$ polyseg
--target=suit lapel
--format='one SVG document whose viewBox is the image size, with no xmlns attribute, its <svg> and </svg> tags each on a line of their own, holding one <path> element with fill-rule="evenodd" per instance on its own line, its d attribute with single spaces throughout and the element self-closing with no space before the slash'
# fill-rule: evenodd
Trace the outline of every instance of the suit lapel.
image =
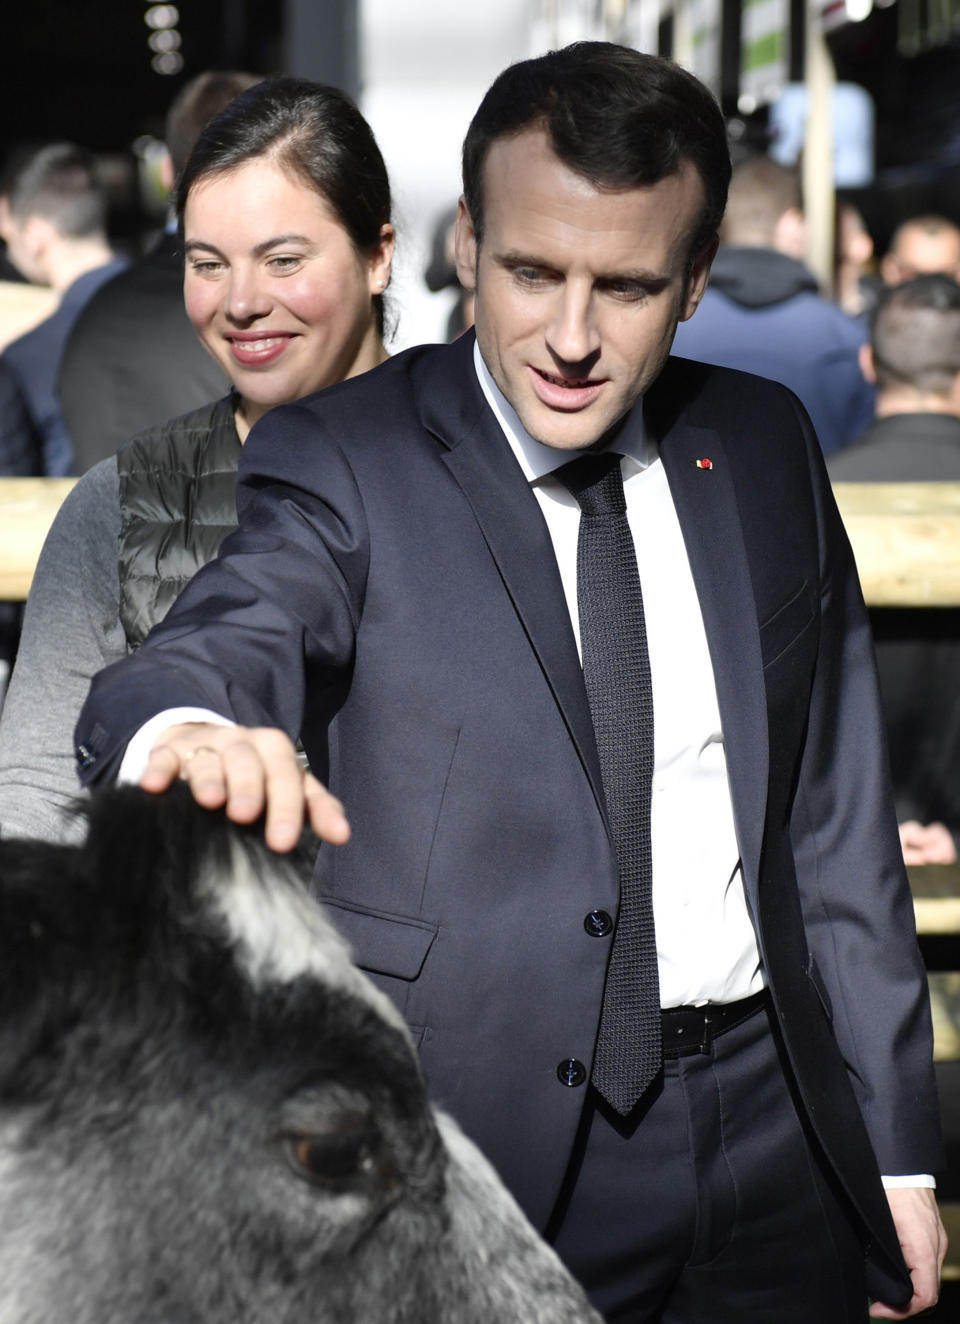
<svg viewBox="0 0 960 1324">
<path fill-rule="evenodd" d="M 533 493 L 483 396 L 472 363 L 472 336 L 465 335 L 451 349 L 456 351 L 445 364 L 435 358 L 421 398 L 427 402 L 423 420 L 447 448 L 442 458 L 470 505 L 511 600 L 566 723 L 600 809 L 605 814 L 598 757 L 581 668 L 559 572 L 547 528 Z"/>
<path fill-rule="evenodd" d="M 670 389 L 670 368 L 651 391 L 645 415 L 650 435 L 657 439 L 681 526 L 704 621 L 717 689 L 739 843 L 748 887 L 756 880 L 765 816 L 769 753 L 766 703 L 757 616 L 746 546 L 730 469 L 717 431 L 685 422 L 685 400 L 678 401 Z M 595 740 L 576 646 L 551 542 L 537 502 L 483 396 L 473 368 L 473 336 L 465 335 L 443 355 L 430 359 L 420 396 L 424 404 L 424 422 L 446 447 L 443 459 L 468 501 L 571 734 L 601 811 L 605 812 Z M 697 467 L 697 459 L 711 459 L 710 468 Z"/>
<path fill-rule="evenodd" d="M 745 879 L 751 887 L 757 875 L 765 814 L 769 756 L 767 716 L 760 641 L 752 582 L 733 482 L 723 445 L 716 430 L 691 425 L 680 419 L 659 437 L 660 451 L 677 512 L 699 598 L 714 672 L 723 729 L 728 773 Z M 698 467 L 697 460 L 711 462 Z"/>
</svg>

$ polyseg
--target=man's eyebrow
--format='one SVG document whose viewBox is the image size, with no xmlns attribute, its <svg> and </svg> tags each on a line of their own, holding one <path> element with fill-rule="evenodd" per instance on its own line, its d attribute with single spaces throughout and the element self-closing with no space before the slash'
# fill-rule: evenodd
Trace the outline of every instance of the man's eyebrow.
<svg viewBox="0 0 960 1324">
<path fill-rule="evenodd" d="M 599 285 L 642 285 L 652 290 L 661 289 L 670 283 L 670 276 L 668 272 L 660 271 L 651 271 L 646 267 L 630 267 L 617 271 L 599 271 L 594 274 L 594 282 Z M 530 267 L 540 271 L 556 271 L 554 264 L 541 257 L 533 257 L 529 254 L 509 248 L 505 253 L 494 253 L 494 261 L 505 267 Z"/>
<path fill-rule="evenodd" d="M 527 266 L 538 268 L 553 269 L 551 264 L 542 257 L 524 253 L 518 250 L 507 250 L 500 253 L 494 253 L 494 260 L 504 266 Z"/>
<path fill-rule="evenodd" d="M 595 281 L 602 283 L 634 283 L 646 286 L 657 287 L 669 283 L 670 275 L 661 271 L 652 271 L 648 269 L 625 269 L 608 272 L 603 272 L 595 274 Z"/>
</svg>

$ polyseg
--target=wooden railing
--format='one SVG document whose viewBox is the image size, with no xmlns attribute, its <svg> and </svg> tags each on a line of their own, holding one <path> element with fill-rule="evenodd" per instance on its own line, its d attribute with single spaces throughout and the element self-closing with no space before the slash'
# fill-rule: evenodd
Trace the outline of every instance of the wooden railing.
<svg viewBox="0 0 960 1324">
<path fill-rule="evenodd" d="M 22 601 L 26 598 L 43 542 L 60 506 L 76 479 L 1 478 L 0 483 L 0 601 Z"/>
<path fill-rule="evenodd" d="M 835 492 L 855 553 L 866 599 L 873 606 L 960 606 L 960 483 L 876 484 L 836 484 Z M 22 600 L 26 597 L 43 540 L 56 512 L 74 480 L 0 479 L 0 600 Z"/>
<path fill-rule="evenodd" d="M 865 598 L 871 606 L 960 606 L 960 483 L 901 483 L 849 484 L 836 484 L 834 490 L 855 554 Z"/>
</svg>

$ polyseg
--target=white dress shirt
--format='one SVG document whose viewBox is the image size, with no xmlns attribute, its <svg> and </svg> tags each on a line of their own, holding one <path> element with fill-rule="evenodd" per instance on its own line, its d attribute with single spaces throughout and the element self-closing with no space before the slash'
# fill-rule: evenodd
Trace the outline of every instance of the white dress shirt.
<svg viewBox="0 0 960 1324">
<path fill-rule="evenodd" d="M 621 464 L 628 517 L 641 578 L 654 702 L 654 768 L 651 810 L 654 918 L 657 941 L 661 1004 L 665 1007 L 742 999 L 761 989 L 765 982 L 742 882 L 715 683 L 697 594 L 666 474 L 654 445 L 637 433 L 612 448 L 625 453 Z M 532 440 L 492 378 L 475 345 L 475 366 L 485 395 L 541 507 L 555 551 L 571 620 L 579 642 L 576 563 L 580 513 L 579 505 L 552 472 L 583 452 L 558 450 Z"/>
</svg>

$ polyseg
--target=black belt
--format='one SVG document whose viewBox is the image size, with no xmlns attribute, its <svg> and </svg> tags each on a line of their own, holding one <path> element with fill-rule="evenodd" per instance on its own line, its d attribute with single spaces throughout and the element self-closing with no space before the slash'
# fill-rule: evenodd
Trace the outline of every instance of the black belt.
<svg viewBox="0 0 960 1324">
<path fill-rule="evenodd" d="M 683 1006 L 661 1010 L 662 1032 L 662 1053 L 664 1058 L 673 1058 L 708 1052 L 713 1040 L 749 1019 L 768 1004 L 768 991 L 764 989 L 750 997 L 727 1004 L 710 1003 L 700 1006 Z"/>
</svg>

